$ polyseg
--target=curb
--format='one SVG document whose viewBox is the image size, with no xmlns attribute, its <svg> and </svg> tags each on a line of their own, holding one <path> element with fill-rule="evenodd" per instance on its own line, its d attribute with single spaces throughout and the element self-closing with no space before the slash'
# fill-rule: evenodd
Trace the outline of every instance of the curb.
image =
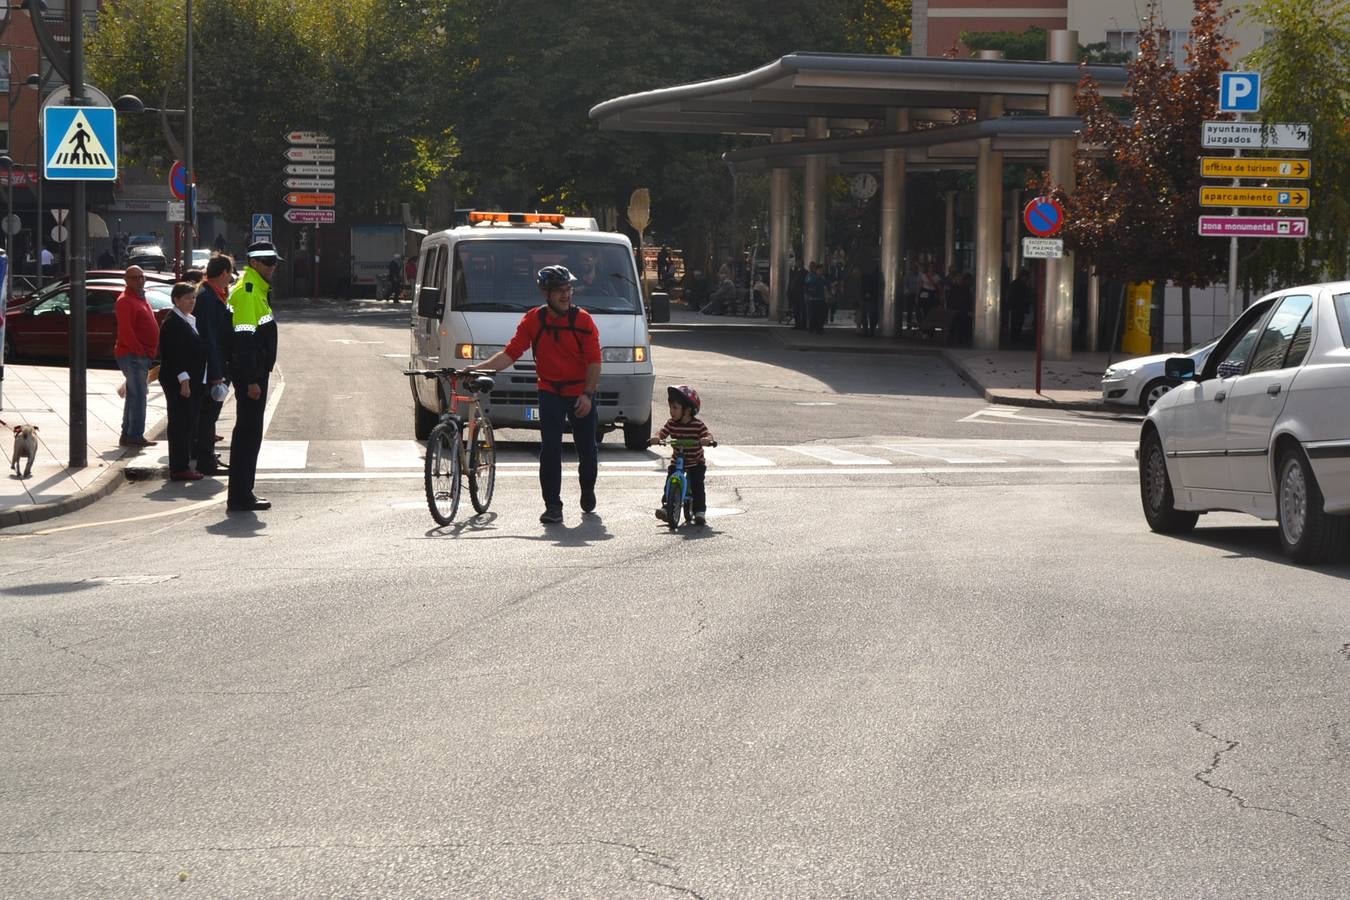
<svg viewBox="0 0 1350 900">
<path fill-rule="evenodd" d="M 1090 411 L 1108 411 L 1108 407 L 1099 400 L 1056 400 L 1043 394 L 1028 396 L 1021 394 L 1004 393 L 998 389 L 986 389 L 969 370 L 946 352 L 940 352 L 944 359 L 960 378 L 973 388 L 988 402 L 1004 405 L 1052 409 Z"/>
<path fill-rule="evenodd" d="M 43 504 L 31 504 L 0 512 L 0 529 L 20 524 L 32 524 L 60 516 L 86 507 L 114 492 L 126 482 L 125 471 L 137 457 L 133 455 L 123 455 L 109 464 L 105 472 L 98 477 L 93 484 L 62 499 Z M 163 418 L 146 432 L 155 440 L 163 440 L 167 429 L 167 418 Z"/>
</svg>

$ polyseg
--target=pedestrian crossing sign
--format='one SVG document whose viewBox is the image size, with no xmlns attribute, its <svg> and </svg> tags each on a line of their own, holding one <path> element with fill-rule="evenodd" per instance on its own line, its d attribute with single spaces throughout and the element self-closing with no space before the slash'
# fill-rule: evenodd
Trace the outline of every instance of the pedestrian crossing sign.
<svg viewBox="0 0 1350 900">
<path fill-rule="evenodd" d="M 110 181 L 117 179 L 117 153 L 116 112 L 113 108 L 50 105 L 43 110 L 44 177 L 53 180 Z"/>
<path fill-rule="evenodd" d="M 272 232 L 273 218 L 271 214 L 254 213 L 252 216 L 252 225 L 251 230 L 255 232 Z"/>
</svg>

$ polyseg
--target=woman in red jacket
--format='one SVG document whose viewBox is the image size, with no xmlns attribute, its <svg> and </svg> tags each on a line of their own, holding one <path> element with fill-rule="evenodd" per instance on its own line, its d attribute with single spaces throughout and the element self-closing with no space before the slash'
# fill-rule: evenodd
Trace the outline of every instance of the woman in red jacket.
<svg viewBox="0 0 1350 900">
<path fill-rule="evenodd" d="M 139 266 L 131 266 L 125 272 L 126 290 L 116 299 L 115 310 L 117 333 L 115 352 L 117 362 L 126 379 L 126 390 L 121 434 L 119 445 L 131 447 L 148 447 L 158 442 L 147 440 L 144 433 L 148 392 L 148 373 L 158 352 L 159 327 L 144 291 L 145 275 Z"/>
</svg>

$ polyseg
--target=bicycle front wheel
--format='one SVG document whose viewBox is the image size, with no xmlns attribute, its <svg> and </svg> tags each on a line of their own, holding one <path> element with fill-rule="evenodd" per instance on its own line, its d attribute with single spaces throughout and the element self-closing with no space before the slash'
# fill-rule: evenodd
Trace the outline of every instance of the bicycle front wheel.
<svg viewBox="0 0 1350 900">
<path fill-rule="evenodd" d="M 468 477 L 472 504 L 476 512 L 481 514 L 487 512 L 492 499 L 495 482 L 495 441 L 491 422 L 485 418 L 477 420 L 472 429 L 469 438 L 468 467 Z"/>
<path fill-rule="evenodd" d="M 438 525 L 445 526 L 451 523 L 457 511 L 461 489 L 459 439 L 458 426 L 452 422 L 444 422 L 433 428 L 427 442 L 424 477 L 426 497 L 431 515 Z"/>
<path fill-rule="evenodd" d="M 668 528 L 673 530 L 679 526 L 680 522 L 679 518 L 681 511 L 684 488 L 682 480 L 677 476 L 670 476 L 663 504 Z"/>
</svg>

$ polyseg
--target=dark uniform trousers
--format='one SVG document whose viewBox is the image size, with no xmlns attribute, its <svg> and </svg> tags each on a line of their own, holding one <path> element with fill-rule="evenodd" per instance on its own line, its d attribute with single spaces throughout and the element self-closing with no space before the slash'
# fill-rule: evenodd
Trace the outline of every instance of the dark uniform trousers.
<svg viewBox="0 0 1350 900">
<path fill-rule="evenodd" d="M 261 390 L 259 398 L 255 400 L 248 397 L 248 385 L 244 383 L 236 384 L 236 419 L 231 439 L 228 502 L 232 504 L 245 504 L 253 501 L 258 453 L 262 443 L 269 374 L 264 373 L 257 380 Z"/>
</svg>

